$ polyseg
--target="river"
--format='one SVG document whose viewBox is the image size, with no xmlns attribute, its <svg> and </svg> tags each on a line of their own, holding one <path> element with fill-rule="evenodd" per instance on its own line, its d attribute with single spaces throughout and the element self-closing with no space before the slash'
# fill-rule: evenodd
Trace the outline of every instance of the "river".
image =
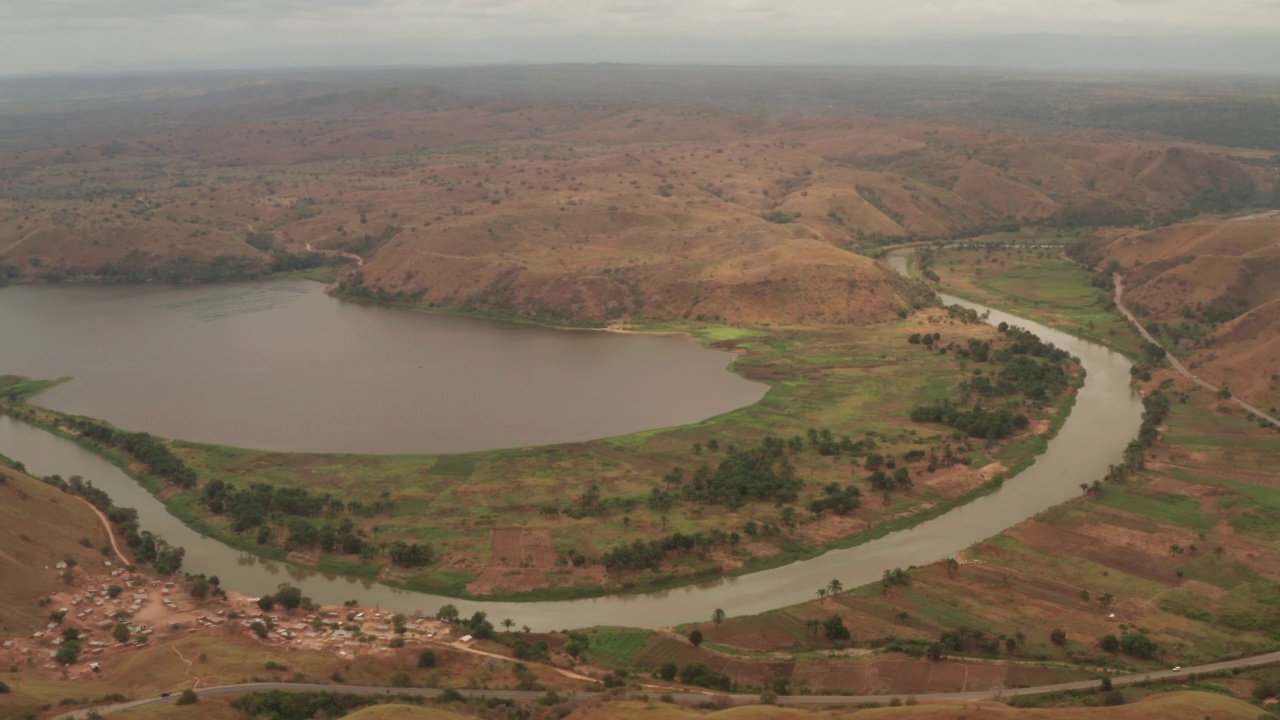
<svg viewBox="0 0 1280 720">
<path fill-rule="evenodd" d="M 279 563 L 264 562 L 199 535 L 169 515 L 163 505 L 115 467 L 70 441 L 0 416 L 0 452 L 21 461 L 35 474 L 82 475 L 107 491 L 119 504 L 138 508 L 144 526 L 187 548 L 187 570 L 219 575 L 225 587 L 252 594 L 269 593 L 287 580 L 321 603 L 339 603 L 350 598 L 398 611 L 433 613 L 441 604 L 452 603 L 466 614 L 479 610 L 541 631 L 602 625 L 653 627 L 707 619 L 714 608 L 722 608 L 731 616 L 753 614 L 813 599 L 815 590 L 835 578 L 850 588 L 877 581 L 886 569 L 927 564 L 949 556 L 1080 494 L 1079 484 L 1101 479 L 1139 429 L 1142 408 L 1139 396 L 1130 388 L 1129 361 L 1116 352 L 1012 315 L 990 310 L 989 323 L 1006 321 L 1028 329 L 1077 356 L 1088 374 L 1070 416 L 1035 464 L 990 494 L 919 525 L 852 548 L 832 551 L 813 559 L 747 575 L 659 592 L 580 600 L 520 603 L 465 601 L 364 584 L 349 578 L 321 575 Z M 985 307 L 943 295 L 944 301 L 984 311 Z M 901 271 L 905 266 L 904 254 L 890 255 L 889 262 Z"/>
</svg>

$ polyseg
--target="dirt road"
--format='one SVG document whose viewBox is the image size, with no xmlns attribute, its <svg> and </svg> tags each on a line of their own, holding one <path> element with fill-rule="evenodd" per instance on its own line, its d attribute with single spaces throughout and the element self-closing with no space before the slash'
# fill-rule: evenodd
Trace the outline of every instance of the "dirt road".
<svg viewBox="0 0 1280 720">
<path fill-rule="evenodd" d="M 1114 273 L 1113 277 L 1115 288 L 1115 303 L 1117 308 L 1124 316 L 1139 332 L 1144 339 L 1153 344 L 1166 350 L 1166 357 L 1174 368 L 1180 373 L 1198 385 L 1215 393 L 1220 392 L 1221 388 L 1215 386 L 1200 378 L 1189 369 L 1180 361 L 1159 344 L 1137 319 L 1124 305 L 1122 301 L 1123 289 L 1123 277 L 1118 273 Z M 1258 417 L 1280 424 L 1280 420 L 1234 396 L 1230 399 L 1242 408 Z"/>
<path fill-rule="evenodd" d="M 998 699 L 1005 697 L 1100 689 L 1103 681 L 1099 679 L 1023 688 L 995 689 L 982 691 L 913 695 L 802 695 L 777 697 L 776 704 L 792 706 L 813 706 L 905 703 L 910 700 L 922 701 Z M 322 692 L 364 695 L 404 695 L 434 697 L 445 691 L 438 689 L 409 688 L 283 683 L 258 683 L 218 686 L 195 691 L 202 697 L 234 695 L 275 690 L 290 692 Z M 1109 678 L 1114 688 L 1162 680 L 1175 680 L 1240 668 L 1252 668 L 1280 663 L 1280 651 L 1266 654 L 1178 669 L 1163 670 Z M 746 705 L 759 703 L 759 694 L 729 694 L 704 692 L 680 692 L 671 694 L 673 701 L 682 704 L 695 704 L 705 702 L 715 697 L 727 698 L 731 704 Z M 505 690 L 458 690 L 464 696 L 533 700 L 545 697 L 545 692 Z M 94 708 L 100 716 L 157 704 L 177 702 L 177 694 Z M 82 710 L 57 716 L 54 720 L 85 720 L 91 710 Z M 571 698 L 584 700 L 600 697 L 602 693 L 589 692 L 585 693 L 568 693 Z"/>
</svg>

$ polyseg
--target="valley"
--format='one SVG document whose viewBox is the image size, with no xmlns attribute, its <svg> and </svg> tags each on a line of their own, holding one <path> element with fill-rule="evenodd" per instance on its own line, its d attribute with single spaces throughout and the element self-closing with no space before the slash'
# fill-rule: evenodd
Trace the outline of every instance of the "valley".
<svg viewBox="0 0 1280 720">
<path fill-rule="evenodd" d="M 517 69 L 386 71 L 383 86 L 344 71 L 144 80 L 148 95 L 65 96 L 53 104 L 18 93 L 0 111 L 20 133 L 0 131 L 0 283 L 0 299 L 32 296 L 30 316 L 5 311 L 0 365 L 0 452 L 6 455 L 0 559 L 25 581 L 1 589 L 0 715 L 179 717 L 290 717 L 907 717 L 1259 717 L 1280 689 L 1271 653 L 1277 648 L 1277 427 L 1232 403 L 1234 396 L 1274 415 L 1277 385 L 1274 267 L 1280 168 L 1267 148 L 1212 145 L 1240 128 L 1205 129 L 1191 112 L 1173 134 L 1134 131 L 1114 116 L 1082 127 L 1067 88 L 1100 109 L 1138 86 L 1112 81 L 1107 98 L 1058 78 L 997 119 L 940 99 L 927 111 L 876 85 L 881 113 L 818 101 L 820 88 L 869 82 L 816 70 L 760 74 L 754 100 L 724 98 L 749 71 L 702 70 L 651 85 L 648 74 L 606 68 L 527 71 L 542 96 L 510 91 Z M 156 320 L 115 324 L 126 298 L 159 298 L 151 304 L 210 338 L 183 341 L 190 363 L 165 356 L 157 342 L 183 333 Z M 467 365 L 444 381 L 457 406 L 417 393 L 447 376 L 362 385 L 375 370 L 436 361 Z M 1196 377 L 1185 377 L 1118 312 L 1116 282 L 1136 319 Z M 507 370 L 444 329 L 466 325 L 493 333 L 487 345 Z M 340 331 L 295 314 L 307 302 L 350 318 Z M 175 423 L 221 413 L 231 434 L 206 436 Z M 287 400 L 276 358 L 312 379 Z M 95 382 L 115 395 L 95 405 L 62 404 Z M 35 345 L 53 326 L 78 319 L 67 345 Z M 761 112 L 798 77 L 793 111 Z M 1195 101 L 1147 83 L 1143 103 Z M 565 340 L 541 359 L 526 343 L 558 334 Z M 994 85 L 958 75 L 955 84 L 991 99 Z M 603 351 L 627 343 L 647 350 L 615 363 Z M 59 321 L 50 298 L 86 297 Z M 582 394 L 605 405 L 571 421 Z M 528 374 L 523 390 L 483 380 Z M 135 603 L 101 596 L 123 581 Z M 129 385 L 111 363 L 142 369 Z M 111 539 L 91 504 L 116 523 Z M 107 642 L 116 622 L 131 639 Z"/>
</svg>

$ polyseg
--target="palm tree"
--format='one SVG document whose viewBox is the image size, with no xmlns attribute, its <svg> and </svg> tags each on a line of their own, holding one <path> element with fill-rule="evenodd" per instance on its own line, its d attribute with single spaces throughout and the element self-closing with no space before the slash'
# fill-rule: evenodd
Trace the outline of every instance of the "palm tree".
<svg viewBox="0 0 1280 720">
<path fill-rule="evenodd" d="M 828 590 L 826 586 L 819 588 L 816 592 L 817 596 L 819 597 L 820 603 L 825 604 L 825 599 L 828 593 Z"/>
<path fill-rule="evenodd" d="M 501 624 L 506 630 L 509 633 L 511 629 L 516 623 L 512 620 L 508 618 L 501 621 Z"/>
<path fill-rule="evenodd" d="M 806 626 L 810 633 L 816 637 L 818 631 L 821 626 L 821 621 L 815 619 L 811 619 L 806 621 Z"/>
<path fill-rule="evenodd" d="M 841 592 L 843 589 L 842 583 L 837 579 L 833 579 L 827 584 L 828 595 L 833 596 Z"/>
<path fill-rule="evenodd" d="M 724 610 L 720 608 L 716 608 L 712 614 L 712 619 L 714 624 L 718 625 L 726 618 L 726 614 Z"/>
</svg>

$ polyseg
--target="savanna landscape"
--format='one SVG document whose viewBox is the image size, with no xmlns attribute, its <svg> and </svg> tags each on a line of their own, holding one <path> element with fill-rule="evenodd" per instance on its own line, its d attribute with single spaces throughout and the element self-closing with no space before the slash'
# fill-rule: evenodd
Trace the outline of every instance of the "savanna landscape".
<svg viewBox="0 0 1280 720">
<path fill-rule="evenodd" d="M 765 387 L 762 400 L 699 422 L 577 442 L 463 452 L 383 455 L 251 449 L 165 436 L 41 406 L 41 393 L 75 378 L 3 376 L 0 411 L 121 468 L 191 529 L 248 556 L 294 569 L 271 595 L 247 594 L 229 577 L 212 577 L 86 477 L 38 476 L 7 446 L 0 507 L 0 590 L 0 714 L 17 717 L 402 718 L 1269 717 L 1280 690 L 1273 654 L 1280 649 L 1280 268 L 1280 148 L 1267 123 L 1280 91 L 1258 80 L 1179 85 L 1142 78 L 1084 83 L 1046 76 L 1028 84 L 979 73 L 937 79 L 893 71 L 705 68 L 665 77 L 662 68 L 566 66 L 160 76 L 97 82 L 0 80 L 0 284 L 23 286 L 209 285 L 212 289 L 305 278 L 343 302 L 596 332 L 671 334 L 733 356 L 728 370 Z M 1053 443 L 1091 381 L 1079 358 L 1013 323 L 987 324 L 990 307 L 1113 350 L 1128 367 L 1141 417 L 1130 444 L 1070 499 L 931 564 L 888 565 L 878 583 L 825 582 L 805 602 L 754 614 L 710 605 L 667 627 L 635 627 L 625 614 L 600 627 L 531 627 L 468 603 L 554 601 L 666 590 L 678 594 L 885 539 L 1015 485 Z M 292 584 L 312 571 L 354 579 L 347 604 L 317 603 Z M 359 597 L 374 583 L 444 598 L 415 612 L 393 611 Z M 1220 124 L 1210 108 L 1225 95 L 1244 108 Z M 884 260 L 890 251 L 911 253 L 905 277 Z"/>
</svg>

